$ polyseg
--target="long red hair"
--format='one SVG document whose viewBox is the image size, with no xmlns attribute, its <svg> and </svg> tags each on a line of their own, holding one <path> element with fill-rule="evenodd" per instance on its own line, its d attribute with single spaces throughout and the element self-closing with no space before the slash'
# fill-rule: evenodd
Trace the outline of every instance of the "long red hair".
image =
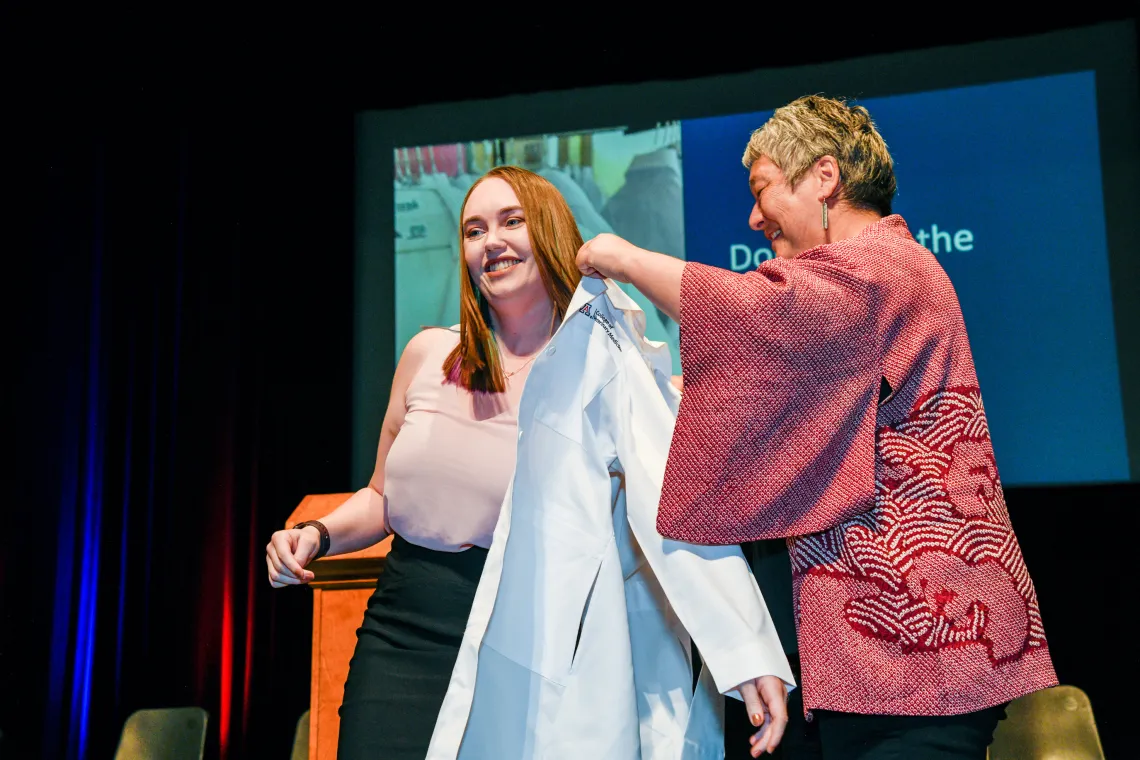
<svg viewBox="0 0 1140 760">
<path fill-rule="evenodd" d="M 504 180 L 515 192 L 523 211 L 529 239 L 545 290 L 552 303 L 555 320 L 561 321 L 582 276 L 576 265 L 576 255 L 584 242 L 567 202 L 554 185 L 538 174 L 517 166 L 506 165 L 493 168 L 477 180 L 468 191 L 463 204 L 464 210 L 471 194 L 482 181 L 494 177 Z M 471 391 L 498 393 L 506 391 L 506 381 L 491 324 L 490 307 L 468 270 L 465 259 L 460 256 L 460 341 L 443 362 L 443 371 L 446 379 Z M 461 252 L 464 246 L 463 222 L 461 217 L 459 231 Z"/>
</svg>

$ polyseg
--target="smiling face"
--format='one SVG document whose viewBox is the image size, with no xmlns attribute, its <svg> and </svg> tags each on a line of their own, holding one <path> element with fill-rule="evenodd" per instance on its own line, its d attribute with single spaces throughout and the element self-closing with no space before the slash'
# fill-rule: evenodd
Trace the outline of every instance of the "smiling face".
<svg viewBox="0 0 1140 760">
<path fill-rule="evenodd" d="M 465 261 L 472 280 L 486 299 L 497 309 L 511 300 L 545 298 L 546 294 L 528 230 L 525 213 L 515 192 L 505 179 L 490 177 L 480 182 L 471 192 L 463 211 L 463 241 Z"/>
<path fill-rule="evenodd" d="M 507 389 L 507 380 L 503 372 L 496 330 L 504 326 L 516 336 L 548 325 L 551 330 L 565 314 L 582 276 L 576 265 L 576 255 L 584 243 L 568 203 L 553 184 L 536 173 L 515 165 L 495 166 L 472 185 L 465 197 L 458 232 L 463 255 L 459 273 L 460 340 L 442 367 L 448 381 L 472 391 L 500 393 Z"/>
<path fill-rule="evenodd" d="M 752 165 L 749 175 L 750 188 L 755 202 L 749 217 L 749 227 L 765 234 L 775 255 L 784 258 L 792 258 L 806 250 L 827 243 L 826 231 L 822 227 L 821 199 L 829 196 L 815 167 L 808 171 L 794 188 L 789 185 L 782 170 L 766 156 L 761 156 Z"/>
</svg>

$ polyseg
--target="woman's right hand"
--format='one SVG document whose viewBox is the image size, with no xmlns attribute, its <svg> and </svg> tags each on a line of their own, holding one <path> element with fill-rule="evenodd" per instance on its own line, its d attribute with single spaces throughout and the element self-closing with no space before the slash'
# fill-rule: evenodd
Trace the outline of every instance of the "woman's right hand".
<svg viewBox="0 0 1140 760">
<path fill-rule="evenodd" d="M 320 545 L 320 533 L 315 527 L 307 526 L 299 530 L 290 529 L 274 532 L 266 549 L 266 557 L 270 584 L 274 588 L 307 583 L 315 577 L 314 573 L 304 569 L 318 550 Z"/>
</svg>

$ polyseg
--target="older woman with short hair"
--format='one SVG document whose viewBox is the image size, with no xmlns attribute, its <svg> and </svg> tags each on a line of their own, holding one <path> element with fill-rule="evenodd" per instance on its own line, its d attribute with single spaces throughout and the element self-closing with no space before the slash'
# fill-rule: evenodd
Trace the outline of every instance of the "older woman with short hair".
<svg viewBox="0 0 1140 760">
<path fill-rule="evenodd" d="M 966 329 L 954 288 L 936 258 L 914 239 L 891 205 L 896 188 L 892 156 L 866 108 L 835 99 L 807 95 L 779 108 L 750 138 L 743 159 L 754 200 L 748 224 L 766 236 L 776 257 L 749 273 L 737 273 L 644 250 L 610 234 L 584 243 L 577 260 L 583 273 L 631 283 L 680 324 L 684 392 L 669 457 L 658 521 L 659 533 L 669 538 L 709 545 L 786 538 L 790 556 L 801 668 L 803 711 L 824 757 L 982 758 L 1009 700 L 1057 684 L 1035 594 L 1005 506 Z M 797 733 L 789 729 L 783 749 L 794 756 Z"/>
</svg>

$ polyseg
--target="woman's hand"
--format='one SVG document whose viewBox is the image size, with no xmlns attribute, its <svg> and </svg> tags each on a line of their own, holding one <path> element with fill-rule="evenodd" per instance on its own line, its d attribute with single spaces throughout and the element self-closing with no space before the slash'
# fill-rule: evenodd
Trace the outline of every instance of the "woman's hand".
<svg viewBox="0 0 1140 760">
<path fill-rule="evenodd" d="M 775 676 L 763 676 L 752 681 L 745 682 L 738 687 L 753 725 L 761 729 L 750 738 L 752 757 L 758 757 L 765 752 L 773 752 L 781 740 L 788 722 L 788 716 L 786 699 L 787 693 L 786 686 L 782 680 Z"/>
<path fill-rule="evenodd" d="M 625 266 L 631 258 L 643 250 L 612 233 L 601 233 L 584 244 L 579 250 L 576 263 L 583 275 L 598 278 L 609 278 L 626 284 L 630 281 Z"/>
<path fill-rule="evenodd" d="M 307 583 L 315 577 L 314 573 L 304 569 L 319 549 L 321 535 L 315 527 L 307 526 L 299 530 L 294 529 L 282 530 L 275 532 L 266 548 L 266 557 L 270 584 L 274 588 Z"/>
<path fill-rule="evenodd" d="M 576 264 L 582 275 L 601 279 L 606 278 L 632 285 L 656 307 L 676 323 L 680 324 L 680 295 L 683 274 L 686 262 L 678 258 L 638 247 L 618 236 L 610 233 L 602 233 L 581 245 L 576 258 Z"/>
</svg>

